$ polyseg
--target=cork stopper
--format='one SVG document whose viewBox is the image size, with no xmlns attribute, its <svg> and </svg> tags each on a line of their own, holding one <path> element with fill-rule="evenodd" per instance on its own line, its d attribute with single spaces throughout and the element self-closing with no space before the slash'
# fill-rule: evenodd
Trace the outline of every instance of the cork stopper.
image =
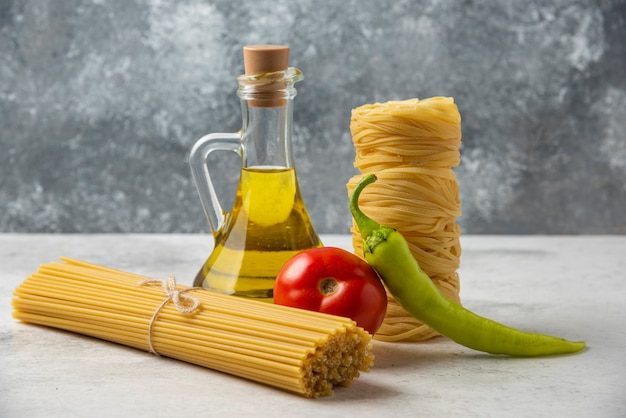
<svg viewBox="0 0 626 418">
<path fill-rule="evenodd" d="M 243 47 L 245 75 L 255 75 L 278 71 L 283 71 L 288 68 L 289 60 L 289 47 L 280 45 L 251 45 Z"/>
<path fill-rule="evenodd" d="M 245 76 L 251 77 L 254 76 L 254 81 L 249 82 L 250 91 L 248 89 L 249 97 L 248 104 L 253 107 L 281 107 L 286 105 L 285 94 L 286 83 L 283 72 L 288 69 L 289 59 L 289 47 L 280 45 L 250 45 L 243 48 Z"/>
</svg>

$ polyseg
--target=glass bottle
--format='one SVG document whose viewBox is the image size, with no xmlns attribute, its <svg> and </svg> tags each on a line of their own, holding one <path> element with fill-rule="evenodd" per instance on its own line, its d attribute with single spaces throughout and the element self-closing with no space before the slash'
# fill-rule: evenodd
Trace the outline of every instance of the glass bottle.
<svg viewBox="0 0 626 418">
<path fill-rule="evenodd" d="M 242 116 L 242 127 L 239 132 L 230 134 L 214 133 L 200 138 L 190 152 L 190 164 L 193 178 L 214 239 L 214 249 L 196 276 L 193 285 L 223 293 L 272 301 L 275 278 L 285 262 L 299 251 L 322 245 L 311 221 L 300 192 L 292 152 L 292 106 L 296 91 L 293 84 L 304 78 L 300 70 L 288 66 L 289 48 L 285 46 L 267 45 L 244 46 L 245 74 L 238 77 L 239 87 L 237 93 L 241 100 Z M 242 164 L 237 192 L 230 213 L 223 210 L 213 186 L 211 167 L 207 163 L 208 155 L 215 151 L 234 151 L 240 156 Z"/>
</svg>

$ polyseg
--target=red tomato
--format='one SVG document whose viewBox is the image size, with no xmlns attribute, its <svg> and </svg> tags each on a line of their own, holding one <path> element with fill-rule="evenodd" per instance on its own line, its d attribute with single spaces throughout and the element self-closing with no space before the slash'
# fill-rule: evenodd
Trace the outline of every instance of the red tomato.
<svg viewBox="0 0 626 418">
<path fill-rule="evenodd" d="M 274 302 L 278 304 L 351 318 L 361 327 L 373 335 L 378 330 L 385 316 L 387 305 L 387 297 L 386 292 L 376 272 L 366 261 L 343 249 L 331 247 L 323 247 L 302 251 L 289 260 L 283 267 L 277 277 L 274 289 Z"/>
</svg>

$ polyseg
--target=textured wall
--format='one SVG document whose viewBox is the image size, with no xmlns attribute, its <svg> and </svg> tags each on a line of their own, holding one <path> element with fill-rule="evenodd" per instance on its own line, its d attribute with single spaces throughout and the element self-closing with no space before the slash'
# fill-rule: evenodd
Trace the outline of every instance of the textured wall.
<svg viewBox="0 0 626 418">
<path fill-rule="evenodd" d="M 354 173 L 349 125 L 350 109 L 365 103 L 442 95 L 456 98 L 463 120 L 462 164 L 457 169 L 464 214 L 459 221 L 465 233 L 626 233 L 626 0 L 438 1 L 316 1 L 312 0 L 204 1 L 1 0 L 0 11 L 0 232 L 198 232 L 209 231 L 188 171 L 187 154 L 196 139 L 207 132 L 235 132 L 241 125 L 235 78 L 242 72 L 241 46 L 252 43 L 288 43 L 292 49 L 292 64 L 304 71 L 305 80 L 297 85 L 294 150 L 304 197 L 319 233 L 347 232 L 350 221 L 344 184 Z M 225 175 L 222 194 L 227 202 L 237 175 L 234 158 L 216 162 Z"/>
</svg>

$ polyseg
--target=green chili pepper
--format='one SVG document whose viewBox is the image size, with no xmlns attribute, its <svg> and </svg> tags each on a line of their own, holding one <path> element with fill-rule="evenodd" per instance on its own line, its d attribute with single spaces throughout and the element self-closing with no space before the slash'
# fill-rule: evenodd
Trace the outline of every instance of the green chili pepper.
<svg viewBox="0 0 626 418">
<path fill-rule="evenodd" d="M 529 357 L 573 353 L 585 349 L 585 342 L 575 342 L 547 335 L 521 331 L 480 316 L 474 313 L 442 294 L 429 277 L 420 267 L 410 251 L 408 244 L 401 233 L 390 227 L 382 226 L 364 214 L 358 206 L 358 199 L 365 186 L 376 181 L 376 175 L 370 174 L 364 177 L 355 188 L 350 198 L 350 209 L 363 238 L 364 255 L 369 264 L 377 271 L 389 291 L 403 308 L 418 320 L 429 326 L 441 334 L 466 347 L 483 352 L 522 357 Z"/>
</svg>

